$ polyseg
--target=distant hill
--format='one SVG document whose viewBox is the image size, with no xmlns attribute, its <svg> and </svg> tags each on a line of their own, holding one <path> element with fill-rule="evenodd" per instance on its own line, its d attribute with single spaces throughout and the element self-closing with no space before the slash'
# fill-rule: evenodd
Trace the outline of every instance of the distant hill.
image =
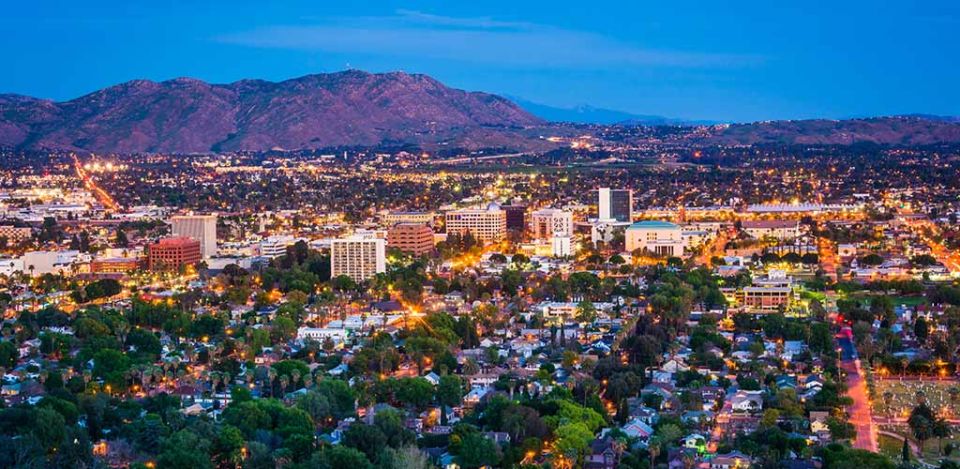
<svg viewBox="0 0 960 469">
<path fill-rule="evenodd" d="M 860 143 L 874 143 L 884 145 L 918 145 L 960 142 L 960 120 L 953 118 L 918 116 L 917 115 L 839 120 L 826 120 L 822 119 L 760 122 L 744 124 L 734 124 L 719 129 L 704 139 L 704 143 L 717 144 L 822 144 L 845 145 Z"/>
<path fill-rule="evenodd" d="M 376 74 L 353 70 L 334 73 L 309 75 L 284 81 L 243 80 L 228 84 L 212 84 L 186 77 L 160 82 L 136 80 L 109 87 L 69 101 L 59 102 L 17 95 L 0 95 L 0 147 L 23 149 L 59 149 L 125 153 L 146 152 L 198 152 L 284 149 L 288 150 L 388 144 L 413 144 L 428 148 L 466 149 L 491 148 L 536 151 L 556 148 L 559 144 L 549 142 L 543 135 L 577 135 L 594 131 L 589 124 L 616 125 L 698 125 L 703 123 L 583 106 L 565 109 L 518 100 L 519 105 L 499 95 L 453 89 L 425 75 L 396 72 Z M 894 145 L 910 145 L 960 141 L 960 119 L 952 117 L 912 115 L 906 116 L 837 120 L 775 121 L 705 127 L 690 135 L 693 141 L 705 144 L 851 144 L 865 142 Z"/>
<path fill-rule="evenodd" d="M 645 115 L 616 110 L 595 107 L 587 105 L 581 105 L 570 108 L 550 106 L 525 100 L 517 97 L 509 96 L 510 99 L 523 109 L 536 116 L 551 122 L 566 122 L 582 124 L 613 124 L 655 126 L 662 125 L 709 125 L 717 123 L 713 121 L 695 121 L 671 118 L 655 115 Z"/>
<path fill-rule="evenodd" d="M 160 82 L 137 80 L 106 88 L 63 103 L 16 95 L 0 95 L 0 146 L 28 149 L 55 148 L 110 152 L 204 152 L 222 150 L 252 150 L 317 148 L 341 145 L 373 145 L 387 142 L 445 144 L 469 148 L 508 146 L 512 143 L 536 143 L 536 139 L 517 137 L 523 129 L 545 123 L 504 98 L 490 94 L 452 89 L 425 75 L 400 73 L 374 74 L 354 70 L 335 73 L 310 75 L 279 82 L 244 80 L 228 84 L 212 84 L 186 77 Z"/>
</svg>

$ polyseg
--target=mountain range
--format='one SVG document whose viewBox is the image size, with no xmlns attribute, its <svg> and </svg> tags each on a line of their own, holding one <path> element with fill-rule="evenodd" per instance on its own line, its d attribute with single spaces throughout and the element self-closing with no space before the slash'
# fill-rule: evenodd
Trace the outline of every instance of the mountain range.
<svg viewBox="0 0 960 469">
<path fill-rule="evenodd" d="M 863 143 L 870 143 L 884 145 L 926 145 L 940 143 L 960 143 L 960 122 L 955 118 L 936 116 L 914 115 L 836 120 L 820 119 L 773 121 L 744 124 L 732 124 L 712 134 L 704 139 L 704 143 L 750 145 L 763 144 L 806 145 L 849 145 Z"/>
<path fill-rule="evenodd" d="M 186 77 L 163 81 L 136 80 L 116 85 L 62 103 L 14 94 L 0 94 L 0 147 L 28 150 L 57 149 L 123 153 L 160 152 L 186 153 L 247 150 L 300 149 L 391 144 L 413 144 L 428 148 L 495 148 L 536 151 L 557 147 L 542 135 L 580 135 L 596 130 L 590 125 L 701 125 L 708 124 L 583 106 L 566 109 L 451 88 L 426 75 L 397 72 L 375 74 L 354 70 L 310 75 L 283 81 L 243 80 L 228 84 L 212 84 Z M 745 124 L 708 125 L 686 137 L 694 144 L 849 144 L 865 142 L 893 145 L 910 145 L 960 141 L 960 120 L 951 117 L 912 115 L 906 116 L 837 120 L 770 121 Z"/>
<path fill-rule="evenodd" d="M 582 124 L 602 124 L 609 125 L 613 124 L 654 126 L 667 125 L 712 125 L 719 122 L 713 121 L 691 120 L 672 118 L 663 116 L 639 114 L 623 111 L 603 108 L 586 105 L 579 105 L 572 107 L 560 107 L 547 105 L 526 100 L 518 97 L 508 96 L 509 99 L 525 110 L 538 117 L 551 122 L 566 122 Z"/>
<path fill-rule="evenodd" d="M 373 145 L 387 142 L 453 144 L 469 147 L 496 146 L 509 143 L 515 134 L 544 122 L 506 99 L 490 94 L 452 89 L 425 75 L 400 73 L 377 74 L 352 70 L 337 73 L 309 75 L 284 81 L 244 80 L 228 84 L 211 84 L 195 79 L 181 78 L 160 82 L 137 80 L 106 88 L 63 103 L 17 95 L 0 95 L 0 145 L 24 149 L 58 148 L 106 152 L 203 152 L 229 150 L 303 149 L 348 145 Z"/>
</svg>

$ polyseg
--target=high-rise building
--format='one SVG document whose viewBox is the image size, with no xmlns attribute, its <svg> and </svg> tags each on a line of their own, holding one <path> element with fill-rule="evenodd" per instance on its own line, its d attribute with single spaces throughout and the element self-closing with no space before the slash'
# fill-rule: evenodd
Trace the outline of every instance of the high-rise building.
<svg viewBox="0 0 960 469">
<path fill-rule="evenodd" d="M 147 246 L 147 264 L 149 269 L 154 270 L 175 270 L 181 267 L 198 263 L 202 259 L 200 242 L 192 238 L 182 236 L 161 239 L 156 243 Z"/>
<path fill-rule="evenodd" d="M 601 220 L 615 220 L 621 222 L 630 222 L 632 214 L 632 191 L 628 189 L 621 189 L 599 188 L 598 193 L 599 198 L 598 200 L 599 214 L 598 218 Z"/>
<path fill-rule="evenodd" d="M 388 231 L 387 238 L 388 246 L 413 255 L 418 256 L 431 252 L 434 248 L 434 232 L 430 227 L 424 224 L 416 223 L 400 223 L 395 225 Z"/>
<path fill-rule="evenodd" d="M 573 213 L 557 209 L 542 209 L 536 211 L 531 214 L 531 222 L 530 226 L 532 235 L 535 239 L 549 239 L 556 235 L 571 235 L 573 231 Z"/>
<path fill-rule="evenodd" d="M 524 230 L 526 226 L 526 216 L 528 208 L 526 205 L 518 204 L 512 204 L 510 205 L 504 205 L 500 208 L 504 210 L 506 218 L 506 228 L 509 230 Z"/>
<path fill-rule="evenodd" d="M 450 234 L 456 233 L 462 235 L 469 233 L 478 240 L 484 242 L 497 242 L 503 239 L 506 231 L 506 214 L 497 203 L 491 203 L 486 209 L 463 209 L 446 212 L 445 222 L 446 232 Z"/>
<path fill-rule="evenodd" d="M 171 217 L 172 231 L 172 236 L 185 236 L 199 241 L 201 246 L 201 253 L 204 258 L 208 258 L 217 255 L 217 235 L 216 233 L 217 215 L 183 215 Z"/>
<path fill-rule="evenodd" d="M 386 269 L 385 241 L 383 239 L 359 236 L 353 236 L 348 238 L 336 239 L 331 242 L 331 277 L 345 275 L 356 281 L 368 280 L 378 273 L 384 273 Z"/>
</svg>

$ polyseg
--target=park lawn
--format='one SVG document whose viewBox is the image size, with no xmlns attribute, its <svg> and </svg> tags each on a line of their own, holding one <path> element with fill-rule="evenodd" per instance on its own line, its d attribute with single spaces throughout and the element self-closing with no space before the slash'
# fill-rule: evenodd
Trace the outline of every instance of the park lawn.
<svg viewBox="0 0 960 469">
<path fill-rule="evenodd" d="M 960 461 L 960 451 L 956 450 L 949 457 L 941 456 L 938 450 L 938 443 L 937 438 L 924 442 L 923 454 L 921 459 L 925 462 L 936 465 L 938 465 L 942 459 L 948 459 L 954 461 Z M 879 452 L 896 462 L 900 461 L 902 454 L 902 441 L 886 435 L 879 435 Z M 960 441 L 955 437 L 942 440 L 944 448 L 948 443 L 952 443 L 956 446 Z M 919 455 L 911 453 L 911 460 L 917 460 Z"/>
<path fill-rule="evenodd" d="M 896 296 L 892 298 L 894 305 L 904 305 L 910 307 L 915 307 L 926 302 L 925 297 L 921 295 L 915 296 Z"/>
<path fill-rule="evenodd" d="M 895 461 L 899 461 L 902 453 L 902 442 L 892 437 L 885 435 L 879 435 L 879 447 L 880 453 Z"/>
</svg>

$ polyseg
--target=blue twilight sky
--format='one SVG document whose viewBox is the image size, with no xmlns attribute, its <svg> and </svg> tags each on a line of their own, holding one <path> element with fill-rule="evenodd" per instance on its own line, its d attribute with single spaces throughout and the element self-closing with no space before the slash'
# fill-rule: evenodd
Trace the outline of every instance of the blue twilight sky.
<svg viewBox="0 0 960 469">
<path fill-rule="evenodd" d="M 137 78 L 161 80 L 185 75 L 219 83 L 246 78 L 281 79 L 348 68 L 426 73 L 454 87 L 500 93 L 554 106 L 588 105 L 681 118 L 742 121 L 791 118 L 868 116 L 910 113 L 960 115 L 960 0 L 892 1 L 876 0 L 790 1 L 619 1 L 512 0 L 399 2 L 350 0 L 114 1 L 8 1 L 0 7 L 0 48 L 5 66 L 0 71 L 0 91 L 64 100 L 116 83 Z"/>
</svg>

